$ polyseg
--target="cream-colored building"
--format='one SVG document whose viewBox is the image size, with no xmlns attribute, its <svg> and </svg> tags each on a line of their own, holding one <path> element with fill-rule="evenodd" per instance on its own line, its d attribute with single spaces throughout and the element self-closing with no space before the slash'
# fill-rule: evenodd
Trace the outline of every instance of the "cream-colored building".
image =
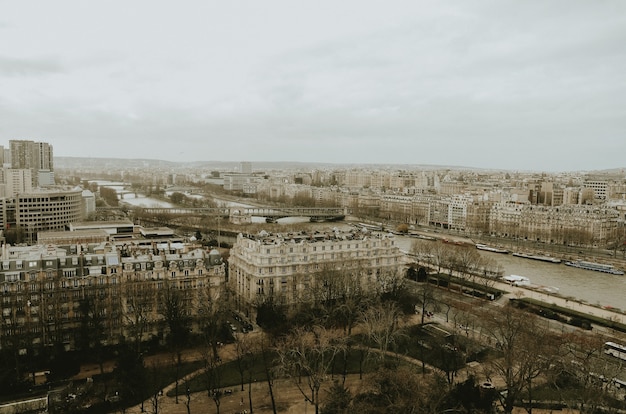
<svg viewBox="0 0 626 414">
<path fill-rule="evenodd" d="M 554 207 L 511 203 L 497 203 L 492 208 L 490 215 L 490 232 L 497 236 L 520 238 L 548 243 L 591 246 L 605 246 L 615 239 L 618 229 L 619 214 L 616 209 L 604 206 L 580 205 L 566 205 Z"/>
<path fill-rule="evenodd" d="M 340 277 L 350 274 L 358 278 L 358 286 L 363 289 L 374 290 L 384 290 L 391 279 L 400 276 L 403 265 L 403 254 L 397 245 L 393 235 L 370 234 L 358 231 L 348 232 L 336 232 L 323 233 L 295 233 L 273 234 L 262 232 L 256 235 L 239 234 L 230 254 L 229 263 L 229 280 L 236 295 L 239 307 L 249 315 L 256 306 L 270 299 L 276 303 L 290 305 L 314 300 L 316 291 L 320 289 L 320 280 L 328 275 Z"/>
</svg>

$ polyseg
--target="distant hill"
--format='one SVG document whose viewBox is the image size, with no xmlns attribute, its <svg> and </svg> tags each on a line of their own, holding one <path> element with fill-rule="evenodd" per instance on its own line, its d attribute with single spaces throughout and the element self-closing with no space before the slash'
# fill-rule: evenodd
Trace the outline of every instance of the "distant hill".
<svg viewBox="0 0 626 414">
<path fill-rule="evenodd" d="M 227 171 L 238 171 L 240 167 L 240 161 L 215 161 L 177 162 L 149 159 L 95 158 L 71 157 L 58 157 L 54 157 L 55 169 L 103 169 L 107 168 L 142 169 L 201 169 Z M 368 168 L 398 170 L 439 170 L 443 169 L 460 170 L 486 170 L 477 168 L 456 166 L 434 165 L 386 164 L 355 164 L 343 163 L 339 164 L 289 161 L 262 162 L 252 161 L 252 167 L 254 171 L 284 170 L 340 169 L 361 168 Z"/>
<path fill-rule="evenodd" d="M 240 170 L 241 161 L 219 161 L 215 160 L 188 162 L 176 162 L 161 160 L 134 158 L 128 159 L 118 158 L 58 157 L 54 157 L 55 169 L 79 169 L 90 170 L 113 169 L 155 169 L 174 170 L 197 169 L 235 172 Z M 271 162 L 251 161 L 253 171 L 291 170 L 308 171 L 316 169 L 360 169 L 364 168 L 398 170 L 453 170 L 474 171 L 479 172 L 512 171 L 514 170 L 496 170 L 492 169 L 460 166 L 442 165 L 414 164 L 332 163 L 301 162 L 295 161 L 277 161 Z M 578 173 L 596 176 L 600 179 L 604 177 L 617 179 L 626 177 L 626 168 L 612 168 L 603 170 L 594 170 L 564 171 L 564 173 Z M 519 171 L 529 173 L 533 171 Z"/>
</svg>

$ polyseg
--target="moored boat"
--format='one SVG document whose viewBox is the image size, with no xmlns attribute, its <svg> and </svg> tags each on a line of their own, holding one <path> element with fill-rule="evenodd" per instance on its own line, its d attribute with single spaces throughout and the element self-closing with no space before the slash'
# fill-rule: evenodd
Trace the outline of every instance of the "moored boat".
<svg viewBox="0 0 626 414">
<path fill-rule="evenodd" d="M 508 254 L 509 252 L 508 250 L 494 247 L 483 244 L 475 244 L 476 248 L 480 250 L 488 251 L 496 253 Z"/>
<path fill-rule="evenodd" d="M 531 284 L 530 279 L 526 277 L 518 275 L 510 275 L 502 277 L 503 280 L 515 286 L 530 286 Z"/>
<path fill-rule="evenodd" d="M 587 270 L 591 270 L 616 275 L 624 275 L 624 271 L 617 269 L 611 265 L 578 260 L 574 261 L 566 261 L 564 264 L 568 266 L 574 267 Z"/>
<path fill-rule="evenodd" d="M 552 263 L 562 263 L 561 259 L 556 258 L 548 256 L 536 255 L 524 253 L 516 252 L 515 252 L 511 255 L 518 257 L 536 260 Z"/>
</svg>

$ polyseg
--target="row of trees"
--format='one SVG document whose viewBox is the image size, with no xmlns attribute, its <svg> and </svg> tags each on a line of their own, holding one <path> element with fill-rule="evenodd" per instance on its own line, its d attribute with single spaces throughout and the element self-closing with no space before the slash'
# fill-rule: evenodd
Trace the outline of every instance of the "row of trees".
<svg viewBox="0 0 626 414">
<path fill-rule="evenodd" d="M 411 247 L 411 252 L 416 261 L 429 267 L 439 274 L 446 272 L 451 276 L 455 273 L 459 277 L 477 283 L 492 284 L 492 277 L 501 276 L 503 272 L 502 267 L 494 260 L 481 256 L 473 246 L 463 245 L 426 240 L 414 240 Z"/>
</svg>

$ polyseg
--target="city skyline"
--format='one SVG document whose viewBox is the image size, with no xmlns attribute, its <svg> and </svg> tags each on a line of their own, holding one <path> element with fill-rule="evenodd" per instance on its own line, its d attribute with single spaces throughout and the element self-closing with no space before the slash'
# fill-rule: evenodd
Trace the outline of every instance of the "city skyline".
<svg viewBox="0 0 626 414">
<path fill-rule="evenodd" d="M 313 5 L 273 0 L 261 3 L 233 4 L 192 1 L 172 6 L 167 1 L 88 4 L 63 0 L 38 6 L 37 14 L 25 3 L 6 3 L 0 21 L 0 36 L 11 41 L 0 44 L 0 141 L 24 139 L 52 143 L 57 157 L 136 158 L 175 161 L 285 161 L 344 164 L 416 164 L 549 172 L 623 168 L 626 96 L 626 52 L 622 46 L 626 33 L 626 4 L 617 1 L 495 2 L 478 1 L 441 3 L 424 2 L 317 2 Z"/>
</svg>

